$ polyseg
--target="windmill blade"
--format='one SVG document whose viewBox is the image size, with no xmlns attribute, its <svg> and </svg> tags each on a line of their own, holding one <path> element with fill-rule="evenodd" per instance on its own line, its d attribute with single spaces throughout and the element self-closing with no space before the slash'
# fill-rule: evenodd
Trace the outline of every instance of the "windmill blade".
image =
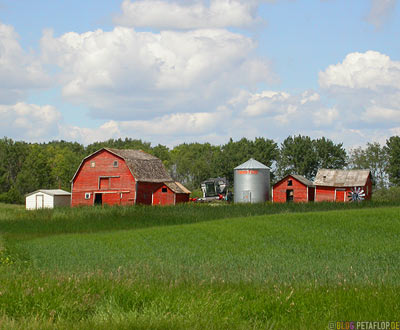
<svg viewBox="0 0 400 330">
<path fill-rule="evenodd" d="M 348 194 L 349 201 L 355 202 L 359 202 L 364 200 L 365 198 L 365 194 L 364 190 L 360 187 L 355 187 L 351 189 L 351 190 Z"/>
</svg>

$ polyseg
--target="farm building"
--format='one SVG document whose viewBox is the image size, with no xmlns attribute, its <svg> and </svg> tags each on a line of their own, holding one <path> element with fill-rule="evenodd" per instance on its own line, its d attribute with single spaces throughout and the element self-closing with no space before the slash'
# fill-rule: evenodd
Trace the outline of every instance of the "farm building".
<svg viewBox="0 0 400 330">
<path fill-rule="evenodd" d="M 174 181 L 166 170 L 161 160 L 154 156 L 140 150 L 121 149 L 114 149 L 104 148 L 84 158 L 72 180 L 72 206 L 85 205 L 99 205 L 104 204 L 113 205 L 117 204 L 122 205 L 147 204 L 148 205 L 169 205 L 188 201 L 190 193 L 187 189 L 180 184 Z"/>
<path fill-rule="evenodd" d="M 53 208 L 59 206 L 70 206 L 71 202 L 71 193 L 60 189 L 50 190 L 41 189 L 33 192 L 27 195 L 26 196 L 26 209 L 31 210 L 36 209 L 49 208 Z"/>
<path fill-rule="evenodd" d="M 359 195 L 366 195 L 361 198 L 370 200 L 372 193 L 372 178 L 370 170 L 343 170 L 319 169 L 313 184 L 316 186 L 315 201 L 330 201 L 345 202 L 350 200 L 349 195 L 355 192 Z"/>
<path fill-rule="evenodd" d="M 302 176 L 293 174 L 294 175 L 288 175 L 273 185 L 272 192 L 272 198 L 273 202 L 277 203 L 292 202 L 305 202 L 314 201 L 315 192 L 315 188 L 314 183 Z"/>
</svg>

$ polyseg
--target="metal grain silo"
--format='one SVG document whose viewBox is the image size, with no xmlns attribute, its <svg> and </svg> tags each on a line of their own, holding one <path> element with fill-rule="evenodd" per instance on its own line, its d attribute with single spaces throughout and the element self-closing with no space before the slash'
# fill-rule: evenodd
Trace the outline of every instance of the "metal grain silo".
<svg viewBox="0 0 400 330">
<path fill-rule="evenodd" d="M 234 202 L 239 203 L 261 203 L 269 200 L 270 180 L 270 169 L 263 164 L 251 158 L 251 159 L 241 165 L 237 166 L 234 170 Z"/>
</svg>

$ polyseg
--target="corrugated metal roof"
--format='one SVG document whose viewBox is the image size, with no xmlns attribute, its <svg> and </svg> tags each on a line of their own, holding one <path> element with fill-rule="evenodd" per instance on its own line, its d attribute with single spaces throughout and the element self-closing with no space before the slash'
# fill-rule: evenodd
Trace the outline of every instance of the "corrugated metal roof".
<svg viewBox="0 0 400 330">
<path fill-rule="evenodd" d="M 265 165 L 252 158 L 249 159 L 249 160 L 242 164 L 234 168 L 234 170 L 251 169 L 266 169 L 270 170 L 268 169 L 270 168 Z"/>
<path fill-rule="evenodd" d="M 49 195 L 54 196 L 58 195 L 60 196 L 71 195 L 71 193 L 60 189 L 40 189 L 26 195 L 26 197 L 27 197 L 36 193 L 40 193 L 39 192 Z"/>
<path fill-rule="evenodd" d="M 185 187 L 180 183 L 178 182 L 164 182 L 164 184 L 174 192 L 177 193 L 181 193 L 190 194 L 191 192 Z"/>
<path fill-rule="evenodd" d="M 314 181 L 314 185 L 324 186 L 345 187 L 350 187 L 363 186 L 365 185 L 370 174 L 370 170 L 343 170 L 323 169 L 318 170 L 318 171 Z"/>
</svg>

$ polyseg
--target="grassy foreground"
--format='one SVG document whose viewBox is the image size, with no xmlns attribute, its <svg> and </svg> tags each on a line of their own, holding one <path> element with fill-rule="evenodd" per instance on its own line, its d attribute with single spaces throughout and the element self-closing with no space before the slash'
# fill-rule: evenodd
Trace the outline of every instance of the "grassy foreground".
<svg viewBox="0 0 400 330">
<path fill-rule="evenodd" d="M 320 206 L 290 206 L 286 209 L 269 205 L 192 206 L 188 205 L 175 208 L 100 208 L 27 212 L 19 208 L 1 207 L 0 219 L 0 328 L 76 328 L 86 329 L 133 328 L 290 329 L 327 329 L 329 322 L 344 320 L 395 320 L 399 318 L 400 302 L 400 207 L 375 207 L 328 204 L 334 211 L 322 212 Z"/>
</svg>

